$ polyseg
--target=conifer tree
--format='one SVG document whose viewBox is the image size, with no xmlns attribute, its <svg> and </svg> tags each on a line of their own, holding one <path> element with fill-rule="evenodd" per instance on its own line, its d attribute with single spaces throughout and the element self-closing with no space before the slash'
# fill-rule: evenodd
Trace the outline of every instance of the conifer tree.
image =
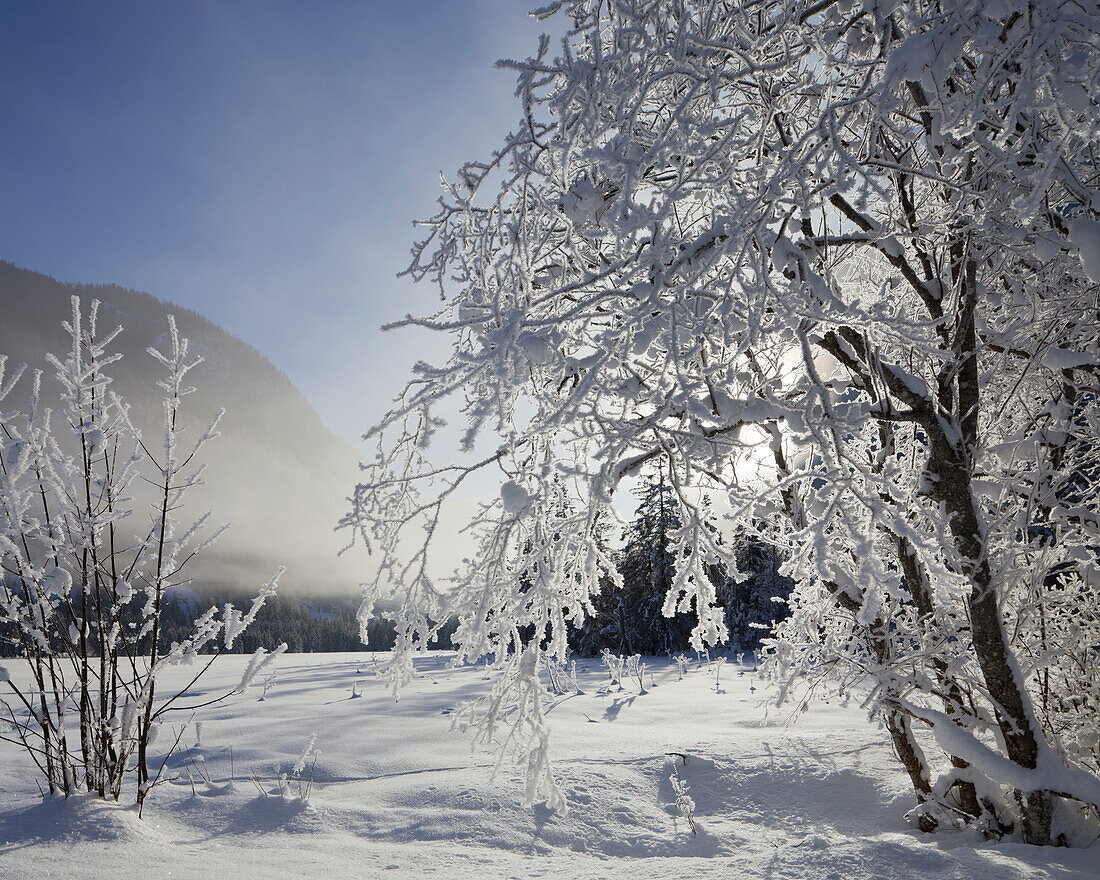
<svg viewBox="0 0 1100 880">
<path fill-rule="evenodd" d="M 729 634 L 729 647 L 736 651 L 758 651 L 762 639 L 769 635 L 775 624 L 785 618 L 788 612 L 786 601 L 793 587 L 793 581 L 780 572 L 783 558 L 779 549 L 751 531 L 739 531 L 733 539 L 733 555 L 740 579 L 731 573 L 727 577 L 721 597 L 726 610 L 726 623 Z"/>
<path fill-rule="evenodd" d="M 663 608 L 667 596 L 675 581 L 677 553 L 682 553 L 672 535 L 683 525 L 662 467 L 656 476 L 641 483 L 636 491 L 639 502 L 634 520 L 626 530 L 618 566 L 623 582 L 620 605 L 624 639 L 631 653 L 652 654 L 665 654 L 686 649 L 695 621 L 693 615 L 678 613 L 671 618 L 663 615 Z"/>
</svg>

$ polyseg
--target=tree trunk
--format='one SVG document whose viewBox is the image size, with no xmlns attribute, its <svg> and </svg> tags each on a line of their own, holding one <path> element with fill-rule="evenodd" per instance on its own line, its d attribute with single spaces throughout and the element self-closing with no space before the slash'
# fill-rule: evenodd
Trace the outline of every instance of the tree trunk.
<svg viewBox="0 0 1100 880">
<path fill-rule="evenodd" d="M 967 600 L 974 648 L 1005 744 L 1008 757 L 1023 768 L 1037 768 L 1041 736 L 1028 695 L 1024 688 L 1005 636 L 992 575 L 985 552 L 985 541 L 971 489 L 969 469 L 941 432 L 934 440 L 929 468 L 934 476 L 937 496 L 945 505 L 956 547 L 963 559 L 963 572 L 972 585 Z M 1049 845 L 1053 806 L 1049 792 L 1033 791 L 1020 794 L 1024 841 L 1038 845 Z"/>
<path fill-rule="evenodd" d="M 926 803 L 932 790 L 931 781 L 926 758 L 912 732 L 910 720 L 908 716 L 894 709 L 884 709 L 883 714 L 885 723 L 891 737 L 896 754 L 906 771 L 914 788 L 919 805 Z M 917 814 L 918 827 L 922 832 L 929 833 L 938 828 L 938 822 L 930 812 L 923 810 Z"/>
<path fill-rule="evenodd" d="M 909 541 L 902 536 L 894 534 L 899 561 L 903 571 L 908 589 L 920 616 L 926 627 L 934 625 L 934 610 L 931 590 L 927 574 Z M 947 662 L 941 656 L 932 656 L 931 665 L 944 691 L 943 701 L 946 714 L 962 727 L 961 718 L 968 714 L 959 684 L 950 672 Z M 980 816 L 982 811 L 974 783 L 960 779 L 954 787 L 958 790 L 962 812 L 973 818 Z M 948 755 L 953 767 L 964 771 L 971 765 L 955 755 Z"/>
<path fill-rule="evenodd" d="M 883 708 L 883 717 L 897 756 L 910 778 L 919 805 L 925 803 L 932 791 L 931 776 L 924 753 L 912 732 L 910 719 L 906 714 L 894 708 Z M 892 659 L 891 646 L 886 635 L 888 628 L 886 622 L 879 617 L 867 627 L 871 649 L 880 666 L 886 667 Z M 834 589 L 838 604 L 857 619 L 863 605 L 833 583 L 828 585 Z M 926 833 L 934 831 L 938 824 L 934 817 L 925 811 L 918 813 L 918 828 Z M 890 695 L 897 696 L 887 682 L 885 686 Z"/>
</svg>

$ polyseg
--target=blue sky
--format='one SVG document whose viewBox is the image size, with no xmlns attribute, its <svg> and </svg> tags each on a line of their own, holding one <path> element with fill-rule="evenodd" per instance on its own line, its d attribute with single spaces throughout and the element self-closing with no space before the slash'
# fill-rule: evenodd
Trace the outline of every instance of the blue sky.
<svg viewBox="0 0 1100 880">
<path fill-rule="evenodd" d="M 306 2 L 67 3 L 2 1 L 0 19 L 0 258 L 70 281 L 119 283 L 198 310 L 261 350 L 297 383 L 332 428 L 353 439 L 379 415 L 415 359 L 410 337 L 376 332 L 383 321 L 433 307 L 433 290 L 396 280 L 415 234 L 409 222 L 433 211 L 440 171 L 450 173 L 466 159 L 485 157 L 518 118 L 513 74 L 492 69 L 496 58 L 529 55 L 545 26 L 527 19 L 524 0 L 409 0 L 405 2 Z"/>
</svg>

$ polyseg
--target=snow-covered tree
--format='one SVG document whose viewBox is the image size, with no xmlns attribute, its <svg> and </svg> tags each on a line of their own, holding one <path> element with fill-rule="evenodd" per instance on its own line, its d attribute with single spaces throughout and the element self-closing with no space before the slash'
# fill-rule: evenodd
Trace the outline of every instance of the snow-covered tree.
<svg viewBox="0 0 1100 880">
<path fill-rule="evenodd" d="M 596 654 L 605 648 L 617 653 L 668 654 L 689 650 L 695 619 L 691 613 L 666 612 L 667 599 L 676 575 L 677 557 L 692 553 L 692 548 L 672 540 L 681 527 L 677 501 L 660 465 L 655 474 L 650 473 L 634 487 L 638 503 L 634 517 L 623 530 L 622 545 L 614 554 L 615 567 L 623 585 L 619 589 L 607 578 L 593 601 L 593 609 L 570 637 L 570 643 L 580 654 Z M 707 574 L 716 591 L 716 602 L 723 610 L 730 648 L 740 651 L 756 651 L 777 620 L 786 617 L 785 601 L 791 589 L 791 581 L 780 573 L 782 558 L 777 548 L 761 538 L 757 532 L 739 531 L 734 537 L 730 558 L 708 567 Z M 701 509 L 710 530 L 717 532 L 715 518 L 707 514 L 708 500 L 704 499 Z M 725 539 L 718 534 L 715 541 L 720 547 Z"/>
<path fill-rule="evenodd" d="M 399 647 L 421 648 L 432 634 L 428 621 L 458 613 L 463 653 L 515 655 L 517 627 L 531 626 L 548 637 L 539 649 L 562 655 L 561 623 L 587 615 L 611 561 L 588 539 L 623 478 L 664 455 L 680 524 L 674 538 L 692 550 L 678 561 L 665 610 L 695 612 L 697 645 L 727 636 L 707 567 L 725 556 L 696 501 L 699 488 L 720 493 L 746 525 L 765 520 L 782 532 L 798 587 L 770 668 L 780 677 L 810 669 L 872 683 L 869 705 L 882 713 L 922 802 L 921 827 L 933 828 L 944 811 L 997 828 L 1017 819 L 1025 840 L 1049 844 L 1056 799 L 1100 806 L 1093 745 L 1097 708 L 1061 685 L 1094 660 L 1099 510 L 1087 478 L 1096 468 L 1100 211 L 1097 10 L 1080 4 L 917 0 L 794 0 L 737 4 L 720 0 L 557 0 L 538 14 L 565 16 L 569 31 L 555 58 L 546 39 L 529 60 L 502 62 L 519 73 L 520 125 L 489 161 L 467 164 L 450 183 L 408 272 L 438 284 L 444 302 L 436 314 L 401 322 L 436 330 L 452 341 L 449 359 L 424 365 L 377 429 L 380 457 L 358 488 L 347 521 L 382 555 L 381 585 L 397 585 Z M 476 517 L 477 559 L 451 586 L 432 583 L 427 566 L 440 509 L 473 472 L 503 471 L 500 499 Z M 464 394 L 463 461 L 434 467 L 426 457 L 442 400 Z M 549 485 L 562 478 L 579 500 L 574 513 L 550 527 Z M 912 735 L 913 724 L 930 725 L 950 764 L 942 775 Z M 409 562 L 401 535 L 427 526 L 427 540 Z M 528 654 L 513 667 L 526 688 L 539 665 Z M 539 578 L 519 590 L 532 556 L 540 558 Z"/>
<path fill-rule="evenodd" d="M 666 600 L 675 578 L 678 554 L 691 551 L 673 541 L 672 536 L 681 526 L 671 488 L 666 481 L 663 468 L 659 467 L 657 475 L 641 482 L 636 491 L 639 503 L 633 520 L 625 529 L 623 546 L 617 558 L 617 564 L 623 583 L 618 607 L 628 653 L 667 654 L 685 650 L 695 621 L 687 614 L 663 614 Z"/>
<path fill-rule="evenodd" d="M 736 568 L 733 572 L 723 565 L 726 581 L 723 595 L 730 648 L 739 651 L 758 651 L 763 638 L 770 636 L 775 625 L 788 616 L 787 601 L 793 586 L 791 579 L 782 573 L 784 559 L 777 547 L 759 534 L 763 529 L 758 528 L 753 530 L 743 529 L 732 537 L 732 561 Z"/>
<path fill-rule="evenodd" d="M 47 355 L 61 396 L 56 410 L 47 404 L 55 393 L 44 389 L 41 369 L 22 382 L 23 366 L 5 375 L 5 359 L 0 356 L 0 406 L 7 406 L 22 389 L 29 404 L 0 412 L 0 627 L 29 668 L 30 684 L 0 667 L 0 704 L 9 733 L 0 736 L 21 745 L 40 770 L 48 792 L 69 795 L 82 789 L 117 801 L 126 779 L 135 778 L 139 807 L 161 777 L 149 750 L 169 713 L 195 710 L 186 694 L 222 649 L 231 647 L 275 589 L 279 572 L 262 588 L 247 611 L 213 607 L 194 621 L 186 637 L 165 647 L 160 633 L 168 591 L 187 580 L 186 565 L 215 539 L 222 529 L 209 530 L 209 513 L 186 522 L 180 511 L 191 489 L 203 483 L 199 452 L 216 434 L 217 417 L 201 436 L 186 438 L 176 418 L 185 397 L 193 391 L 186 376 L 199 362 L 170 318 L 165 345 L 147 349 L 161 371 L 163 430 L 157 438 L 145 437 L 131 423 L 129 405 L 111 387 L 110 366 L 121 357 L 109 350 L 121 327 L 102 335 L 97 327 L 98 301 L 85 316 L 75 296 L 67 328 L 72 346 L 63 358 Z M 158 691 L 159 673 L 168 665 L 196 664 L 195 674 L 182 690 Z M 286 647 L 257 651 L 235 693 L 239 692 Z"/>
</svg>

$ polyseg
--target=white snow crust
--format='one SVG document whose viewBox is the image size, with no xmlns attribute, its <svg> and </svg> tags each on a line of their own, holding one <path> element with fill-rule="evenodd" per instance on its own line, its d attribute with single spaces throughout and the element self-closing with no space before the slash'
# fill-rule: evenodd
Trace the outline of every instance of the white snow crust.
<svg viewBox="0 0 1100 880">
<path fill-rule="evenodd" d="M 449 653 L 417 658 L 417 677 L 396 703 L 379 673 L 383 654 L 285 655 L 278 660 L 278 679 L 261 702 L 258 686 L 202 712 L 201 746 L 192 726 L 180 741 L 187 750 L 168 759 L 167 782 L 155 790 L 140 821 L 132 809 L 88 797 L 42 800 L 28 758 L 9 743 L 0 747 L 0 876 L 4 880 L 190 878 L 597 878 L 882 880 L 1016 880 L 1050 877 L 1074 880 L 1096 877 L 1096 849 L 1067 850 L 981 841 L 964 830 L 923 835 L 905 823 L 911 795 L 884 736 L 858 707 L 816 702 L 791 725 L 789 714 L 764 709 L 765 683 L 731 658 L 721 666 L 693 661 L 682 682 L 670 660 L 647 659 L 646 693 L 612 687 L 599 660 L 578 660 L 578 680 L 585 694 L 557 697 L 550 711 L 552 753 L 571 809 L 563 815 L 539 805 L 524 807 L 521 773 L 507 770 L 490 782 L 493 754 L 471 750 L 465 737 L 450 730 L 454 707 L 489 690 L 495 675 L 478 666 L 448 668 Z M 277 778 L 300 762 L 316 730 L 315 786 L 308 802 L 278 793 Z M 236 686 L 249 657 L 222 657 L 192 693 L 195 703 Z M 167 722 L 154 748 L 168 750 L 184 718 Z M 693 836 L 677 800 L 673 767 L 698 830 Z M 22 663 L 5 661 L 14 679 L 28 678 Z M 178 666 L 167 673 L 183 681 L 194 670 Z"/>
</svg>

